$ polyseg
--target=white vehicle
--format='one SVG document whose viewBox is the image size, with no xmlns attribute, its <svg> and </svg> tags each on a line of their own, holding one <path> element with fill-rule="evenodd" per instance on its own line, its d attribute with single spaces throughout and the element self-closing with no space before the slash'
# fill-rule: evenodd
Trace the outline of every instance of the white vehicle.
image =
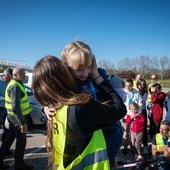
<svg viewBox="0 0 170 170">
<path fill-rule="evenodd" d="M 33 73 L 26 73 L 26 75 L 25 79 L 23 83 L 25 83 L 23 84 L 32 88 L 33 82 Z"/>
<path fill-rule="evenodd" d="M 34 98 L 33 90 L 29 87 L 25 85 L 24 86 L 26 91 L 28 95 L 28 100 L 29 98 L 30 105 L 32 109 L 31 113 L 26 117 L 27 121 L 28 129 L 30 129 L 32 125 L 45 125 L 47 120 L 46 117 L 46 116 L 42 111 L 42 107 L 40 103 Z M 0 106 L 2 108 L 0 109 L 5 108 L 5 104 L 4 95 L 0 95 Z M 6 111 L 0 114 L 0 123 L 1 125 L 2 118 L 4 113 L 6 113 Z M 3 94 L 4 93 L 3 88 L 0 88 L 0 94 Z M 4 86 L 5 85 L 4 83 L 0 83 L 0 87 Z"/>
</svg>

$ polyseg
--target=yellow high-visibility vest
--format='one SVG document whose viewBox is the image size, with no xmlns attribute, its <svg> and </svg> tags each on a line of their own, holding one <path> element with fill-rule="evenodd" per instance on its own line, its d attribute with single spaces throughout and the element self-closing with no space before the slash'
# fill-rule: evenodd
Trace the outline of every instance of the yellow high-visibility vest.
<svg viewBox="0 0 170 170">
<path fill-rule="evenodd" d="M 20 105 L 22 113 L 22 115 L 26 115 L 30 113 L 31 111 L 30 102 L 29 104 L 28 96 L 26 92 L 24 87 L 18 82 L 16 80 L 12 79 L 8 84 L 5 92 L 5 106 L 7 110 L 7 113 L 13 116 L 14 114 L 14 112 L 12 106 L 12 101 L 8 94 L 8 89 L 12 86 L 16 84 L 17 85 L 18 85 L 21 90 L 24 94 L 24 97 L 20 99 Z"/>
<path fill-rule="evenodd" d="M 156 134 L 156 138 L 157 150 L 158 150 L 162 149 L 164 145 L 167 145 L 165 144 L 164 143 L 163 138 L 161 134 L 159 133 Z M 167 143 L 170 142 L 170 138 L 169 136 Z"/>
<path fill-rule="evenodd" d="M 54 169 L 59 170 L 110 170 L 110 166 L 107 151 L 106 145 L 104 137 L 102 130 L 98 130 L 94 132 L 93 133 L 91 140 L 82 153 L 76 158 L 65 168 L 64 167 L 63 162 L 64 150 L 66 142 L 67 124 L 67 110 L 68 106 L 64 105 L 62 107 L 57 110 L 55 115 L 56 115 L 53 119 L 54 128 L 53 129 L 53 141 L 55 150 L 54 161 Z"/>
</svg>

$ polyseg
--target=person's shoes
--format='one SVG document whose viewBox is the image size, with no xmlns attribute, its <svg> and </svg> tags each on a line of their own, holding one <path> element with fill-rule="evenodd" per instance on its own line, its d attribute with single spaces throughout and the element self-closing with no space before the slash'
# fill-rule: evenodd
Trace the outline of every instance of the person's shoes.
<svg viewBox="0 0 170 170">
<path fill-rule="evenodd" d="M 140 155 L 138 155 L 136 160 L 137 162 L 141 162 L 145 159 Z"/>
<path fill-rule="evenodd" d="M 1 164 L 0 165 L 0 170 L 2 170 L 10 168 L 10 166 L 9 165 Z"/>
<path fill-rule="evenodd" d="M 143 154 L 149 154 L 148 147 L 146 145 L 143 149 Z"/>
<path fill-rule="evenodd" d="M 32 170 L 33 168 L 33 166 L 31 165 L 29 165 L 25 163 L 23 163 L 23 164 L 19 166 L 15 166 L 15 170 Z"/>
<path fill-rule="evenodd" d="M 127 149 L 123 149 L 122 152 L 125 156 L 127 153 Z"/>
</svg>

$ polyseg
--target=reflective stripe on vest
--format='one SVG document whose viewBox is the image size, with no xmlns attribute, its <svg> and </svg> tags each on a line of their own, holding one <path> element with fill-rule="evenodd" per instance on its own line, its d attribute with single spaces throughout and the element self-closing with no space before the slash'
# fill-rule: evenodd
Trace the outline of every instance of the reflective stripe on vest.
<svg viewBox="0 0 170 170">
<path fill-rule="evenodd" d="M 157 135 L 156 133 L 156 138 L 157 150 L 158 150 L 162 149 L 164 145 L 166 145 L 163 140 L 163 138 L 161 134 L 159 132 Z M 170 142 L 170 138 L 169 136 L 167 143 Z"/>
<path fill-rule="evenodd" d="M 30 102 L 29 104 L 28 96 L 26 92 L 24 87 L 18 82 L 15 80 L 11 80 L 8 85 L 5 92 L 5 106 L 7 110 L 7 113 L 13 116 L 14 114 L 12 105 L 12 101 L 10 97 L 9 96 L 8 91 L 11 86 L 15 85 L 19 86 L 20 90 L 24 93 L 24 97 L 20 99 L 20 105 L 22 113 L 22 115 L 26 115 L 30 113 L 31 111 Z"/>
<path fill-rule="evenodd" d="M 53 119 L 54 128 L 53 131 L 53 141 L 55 149 L 54 162 L 55 167 L 57 167 L 57 170 L 94 170 L 92 169 L 99 170 L 101 169 L 110 170 L 110 166 L 107 152 L 106 145 L 102 130 L 98 130 L 94 132 L 91 140 L 82 153 L 76 158 L 72 161 L 70 165 L 65 168 L 64 167 L 63 163 L 63 159 L 65 144 L 66 140 L 67 122 L 67 110 L 68 106 L 63 106 L 56 111 L 56 115 Z"/>
</svg>

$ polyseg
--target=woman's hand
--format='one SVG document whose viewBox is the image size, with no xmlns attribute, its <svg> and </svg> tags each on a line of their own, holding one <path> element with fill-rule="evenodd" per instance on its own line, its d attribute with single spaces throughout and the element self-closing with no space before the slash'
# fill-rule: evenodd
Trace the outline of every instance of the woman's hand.
<svg viewBox="0 0 170 170">
<path fill-rule="evenodd" d="M 51 121 L 53 116 L 55 116 L 55 111 L 57 111 L 53 108 L 51 108 L 47 106 L 44 107 L 44 112 L 46 115 L 48 120 Z"/>
</svg>

